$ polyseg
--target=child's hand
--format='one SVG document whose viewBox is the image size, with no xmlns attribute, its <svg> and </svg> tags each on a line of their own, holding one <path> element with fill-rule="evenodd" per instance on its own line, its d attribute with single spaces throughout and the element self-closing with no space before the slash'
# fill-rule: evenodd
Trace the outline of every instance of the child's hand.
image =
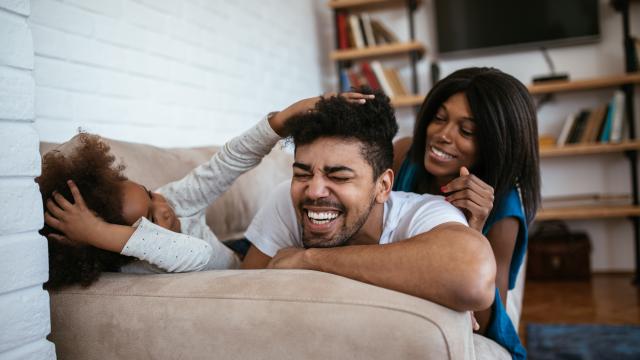
<svg viewBox="0 0 640 360">
<path fill-rule="evenodd" d="M 483 181 L 469 172 L 466 167 L 461 167 L 459 177 L 453 180 L 441 188 L 441 191 L 446 194 L 446 200 L 464 212 L 471 228 L 481 232 L 488 217 L 493 207 L 494 197 L 494 189 Z"/>
<path fill-rule="evenodd" d="M 102 231 L 102 225 L 106 223 L 92 212 L 86 205 L 81 195 L 79 190 L 73 181 L 69 180 L 67 183 L 71 191 L 74 200 L 73 204 L 56 192 L 47 200 L 46 204 L 47 210 L 44 216 L 46 224 L 63 233 L 63 236 L 52 234 L 52 238 L 67 244 L 83 244 L 96 246 L 92 241 L 96 233 Z"/>
<path fill-rule="evenodd" d="M 284 137 L 288 135 L 288 134 L 283 133 L 283 128 L 286 121 L 293 116 L 302 113 L 312 110 L 320 99 L 325 98 L 325 99 L 337 95 L 334 93 L 327 93 L 320 97 L 314 97 L 301 100 L 293 104 L 281 111 L 270 117 L 269 122 L 271 127 L 279 136 Z M 363 104 L 367 101 L 375 98 L 374 94 L 364 94 L 352 92 L 338 94 L 350 102 Z"/>
</svg>

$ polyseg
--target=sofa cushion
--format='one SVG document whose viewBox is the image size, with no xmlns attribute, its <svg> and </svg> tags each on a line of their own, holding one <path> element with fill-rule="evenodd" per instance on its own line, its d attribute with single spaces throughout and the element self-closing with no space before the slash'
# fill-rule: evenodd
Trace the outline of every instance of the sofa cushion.
<svg viewBox="0 0 640 360">
<path fill-rule="evenodd" d="M 327 273 L 299 270 L 226 270 L 181 274 L 149 275 L 105 274 L 100 281 L 85 290 L 77 287 L 51 293 L 52 323 L 51 340 L 55 343 L 58 357 L 62 359 L 338 359 L 473 359 L 474 353 L 471 326 L 467 312 L 456 312 L 431 302 Z"/>
<path fill-rule="evenodd" d="M 239 177 L 229 190 L 214 202 L 207 210 L 207 223 L 219 239 L 224 240 L 241 238 L 260 205 L 265 201 L 273 187 L 291 176 L 292 155 L 282 149 L 278 145 L 263 160 L 260 165 Z M 126 165 L 125 175 L 131 180 L 142 184 L 151 189 L 156 189 L 167 183 L 181 178 L 198 165 L 209 160 L 220 147 L 182 148 L 165 149 L 149 145 L 126 142 L 103 138 L 105 142 L 111 146 L 111 151 L 117 159 Z M 78 141 L 78 136 L 62 144 L 40 143 L 40 152 L 43 154 L 54 149 L 64 154 L 73 150 Z"/>
</svg>

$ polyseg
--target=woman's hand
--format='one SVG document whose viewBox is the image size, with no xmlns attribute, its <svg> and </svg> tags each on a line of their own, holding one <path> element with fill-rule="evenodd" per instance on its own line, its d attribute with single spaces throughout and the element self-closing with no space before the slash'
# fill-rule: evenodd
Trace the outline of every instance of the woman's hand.
<svg viewBox="0 0 640 360">
<path fill-rule="evenodd" d="M 272 128 L 279 136 L 284 137 L 288 135 L 288 134 L 283 133 L 284 129 L 284 125 L 287 120 L 293 116 L 299 114 L 312 110 L 318 101 L 323 98 L 326 99 L 338 95 L 335 93 L 327 93 L 322 96 L 309 98 L 298 101 L 281 111 L 270 117 L 269 122 Z M 374 94 L 364 94 L 352 92 L 338 94 L 350 102 L 364 104 L 368 100 L 374 99 Z"/>
<path fill-rule="evenodd" d="M 441 188 L 441 191 L 446 194 L 446 200 L 464 212 L 471 228 L 481 232 L 488 217 L 493 207 L 494 197 L 494 189 L 476 176 L 470 173 L 466 167 L 461 167 L 459 177 L 453 180 Z"/>
<path fill-rule="evenodd" d="M 69 180 L 67 183 L 71 191 L 75 203 L 71 203 L 57 192 L 53 193 L 52 198 L 47 199 L 46 204 L 47 211 L 45 212 L 44 217 L 46 224 L 63 233 L 62 237 L 58 235 L 52 234 L 52 238 L 67 243 L 93 245 L 91 240 L 93 234 L 101 230 L 102 225 L 106 223 L 92 212 L 86 205 L 79 190 L 73 181 Z"/>
</svg>

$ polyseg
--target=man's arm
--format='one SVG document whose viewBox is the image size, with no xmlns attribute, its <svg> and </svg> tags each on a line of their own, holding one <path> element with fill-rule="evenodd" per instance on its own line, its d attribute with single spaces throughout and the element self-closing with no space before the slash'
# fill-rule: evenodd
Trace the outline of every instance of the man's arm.
<svg viewBox="0 0 640 360">
<path fill-rule="evenodd" d="M 262 252 L 255 246 L 252 244 L 245 256 L 240 269 L 262 269 L 266 268 L 271 260 L 272 258 Z"/>
<path fill-rule="evenodd" d="M 445 223 L 427 232 L 406 240 L 390 244 L 353 246 L 321 249 L 282 249 L 267 266 L 271 268 L 291 268 L 316 270 L 335 274 L 426 299 L 459 311 L 472 310 L 484 310 L 492 304 L 494 297 L 496 267 L 495 260 L 488 241 L 478 232 L 458 223 Z"/>
</svg>

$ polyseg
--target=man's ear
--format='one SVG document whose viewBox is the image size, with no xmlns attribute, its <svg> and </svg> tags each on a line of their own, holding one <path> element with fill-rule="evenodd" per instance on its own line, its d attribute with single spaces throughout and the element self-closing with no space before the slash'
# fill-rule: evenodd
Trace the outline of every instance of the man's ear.
<svg viewBox="0 0 640 360">
<path fill-rule="evenodd" d="M 394 173 L 392 169 L 387 169 L 381 174 L 377 180 L 376 189 L 376 202 L 380 203 L 384 203 L 388 198 L 393 187 Z"/>
</svg>

